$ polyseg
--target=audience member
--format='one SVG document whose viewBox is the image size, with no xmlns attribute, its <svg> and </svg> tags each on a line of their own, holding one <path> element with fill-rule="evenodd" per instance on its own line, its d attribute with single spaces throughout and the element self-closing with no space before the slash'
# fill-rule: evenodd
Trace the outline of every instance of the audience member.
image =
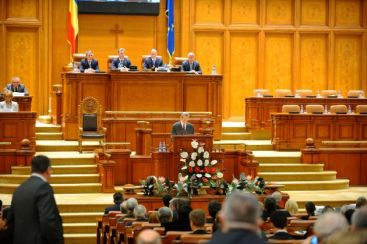
<svg viewBox="0 0 367 244">
<path fill-rule="evenodd" d="M 165 227 L 165 232 L 167 231 L 166 227 L 170 228 L 169 225 L 170 227 L 173 217 L 173 213 L 171 209 L 167 207 L 161 207 L 158 211 L 158 215 L 159 221 L 161 225 L 161 227 Z"/>
<path fill-rule="evenodd" d="M 276 211 L 277 207 L 276 201 L 273 197 L 269 196 L 265 198 L 264 205 L 264 210 L 262 214 L 262 218 L 265 222 L 267 220 L 274 211 Z"/>
<path fill-rule="evenodd" d="M 144 222 L 148 221 L 147 216 L 146 217 L 147 212 L 145 206 L 141 205 L 137 205 L 134 209 L 133 211 L 135 219 L 140 222 Z"/>
<path fill-rule="evenodd" d="M 13 222 L 13 214 L 12 209 L 8 207 L 9 208 L 4 208 L 2 211 L 2 215 L 0 219 L 0 243 L 5 244 L 12 244 L 13 242 L 14 223 Z"/>
<path fill-rule="evenodd" d="M 306 220 L 308 220 L 310 216 L 315 216 L 315 212 L 316 208 L 314 203 L 309 201 L 305 203 L 305 207 L 307 214 L 307 216 L 302 216 L 301 219 Z"/>
<path fill-rule="evenodd" d="M 286 226 L 287 228 L 287 215 L 285 211 L 277 210 L 271 214 L 270 219 L 271 222 L 274 227 L 274 235 L 273 235 L 268 239 L 285 240 L 290 240 L 294 239 L 287 231 Z"/>
<path fill-rule="evenodd" d="M 170 201 L 172 200 L 172 196 L 169 194 L 167 194 L 162 197 L 162 201 L 164 206 L 169 207 Z"/>
<path fill-rule="evenodd" d="M 192 211 L 191 211 L 189 215 L 191 230 L 193 231 L 192 234 L 208 234 L 208 233 L 205 229 L 206 216 L 204 211 L 200 209 L 196 209 Z"/>
<path fill-rule="evenodd" d="M 329 212 L 334 212 L 335 210 L 332 206 L 328 205 L 324 206 L 324 208 L 322 210 L 322 214 Z"/>
<path fill-rule="evenodd" d="M 13 76 L 11 80 L 11 83 L 7 85 L 6 89 L 13 92 L 16 92 L 28 94 L 28 93 L 27 89 L 26 89 L 24 84 L 21 84 L 20 79 L 18 76 Z"/>
<path fill-rule="evenodd" d="M 42 155 L 34 156 L 31 162 L 31 177 L 20 185 L 13 194 L 11 207 L 14 212 L 14 244 L 41 243 L 51 243 L 55 244 L 60 243 L 64 243 L 62 221 L 57 207 L 52 188 L 48 182 L 51 176 L 52 170 L 50 161 L 48 157 Z"/>
<path fill-rule="evenodd" d="M 339 231 L 330 236 L 327 241 L 327 244 L 366 244 L 367 242 L 367 231 Z"/>
<path fill-rule="evenodd" d="M 11 91 L 7 90 L 4 95 L 4 101 L 0 102 L 0 112 L 18 112 L 19 108 L 18 103 L 13 101 L 12 102 L 13 97 L 13 93 Z"/>
<path fill-rule="evenodd" d="M 161 58 L 157 57 L 157 51 L 156 49 L 152 49 L 151 52 L 150 57 L 145 58 L 143 65 L 143 69 L 152 69 L 154 70 L 156 68 L 161 67 L 163 66 L 163 62 Z"/>
<path fill-rule="evenodd" d="M 120 209 L 123 214 L 126 214 L 128 212 L 127 209 L 127 200 L 123 201 L 120 205 Z"/>
<path fill-rule="evenodd" d="M 223 206 L 223 210 L 221 211 L 219 216 L 223 219 L 223 226 L 222 231 L 218 231 L 214 233 L 212 238 L 209 242 L 210 244 L 243 243 L 261 244 L 266 243 L 259 236 L 257 233 L 258 229 L 257 225 L 257 221 L 260 215 L 258 202 L 255 196 L 249 193 L 242 192 L 236 191 L 229 196 L 225 201 Z"/>
<path fill-rule="evenodd" d="M 359 197 L 358 197 L 356 201 L 356 208 L 359 208 L 363 206 L 367 205 L 367 199 L 363 196 Z"/>
<path fill-rule="evenodd" d="M 349 225 L 351 225 L 351 220 L 353 215 L 355 211 L 355 209 L 349 209 L 345 211 L 343 215 L 345 216 L 347 220 Z"/>
<path fill-rule="evenodd" d="M 138 201 L 134 198 L 129 198 L 126 203 L 126 207 L 127 213 L 125 217 L 126 218 L 132 218 L 136 217 L 134 215 L 134 208 L 138 205 Z"/>
<path fill-rule="evenodd" d="M 208 211 L 211 218 L 207 220 L 207 223 L 214 223 L 218 213 L 221 209 L 222 207 L 221 203 L 215 200 L 213 200 L 209 202 L 208 207 Z"/>
<path fill-rule="evenodd" d="M 187 56 L 189 58 L 183 62 L 181 68 L 182 71 L 195 73 L 196 74 L 202 74 L 202 71 L 199 62 L 195 60 L 195 54 L 193 52 L 189 52 Z"/>
<path fill-rule="evenodd" d="M 314 226 L 314 231 L 315 235 L 310 237 L 306 239 L 306 243 L 327 243 L 329 237 L 333 234 L 339 231 L 344 231 L 348 229 L 348 224 L 346 219 L 342 214 L 335 212 L 329 212 L 320 216 L 317 220 Z"/>
<path fill-rule="evenodd" d="M 126 57 L 125 56 L 125 49 L 123 48 L 119 48 L 118 51 L 118 57 L 114 59 L 113 60 L 111 64 L 111 65 L 110 69 L 113 70 L 127 71 L 130 68 L 131 64 L 130 60 Z"/>
<path fill-rule="evenodd" d="M 194 128 L 192 124 L 188 122 L 190 117 L 190 114 L 186 112 L 183 112 L 180 117 L 180 121 L 174 123 L 172 127 L 171 134 L 172 135 L 181 135 L 194 134 Z"/>
<path fill-rule="evenodd" d="M 148 217 L 148 222 L 151 223 L 160 223 L 159 220 L 158 215 L 158 211 L 154 211 L 150 213 Z"/>
<path fill-rule="evenodd" d="M 178 217 L 176 221 L 172 221 L 166 228 L 166 231 L 191 231 L 191 229 L 189 215 L 192 210 L 191 206 L 188 205 L 184 203 L 178 208 L 177 213 Z M 183 200 L 185 199 L 181 199 L 179 200 Z"/>
<path fill-rule="evenodd" d="M 117 192 L 115 193 L 114 193 L 113 197 L 114 205 L 111 206 L 106 208 L 104 212 L 104 214 L 108 214 L 109 211 L 121 211 L 120 206 L 123 200 L 123 196 L 121 192 Z"/>
<path fill-rule="evenodd" d="M 351 223 L 351 228 L 353 231 L 362 230 L 367 230 L 367 206 L 366 206 L 356 209 L 352 216 Z"/>
<path fill-rule="evenodd" d="M 285 209 L 291 214 L 289 215 L 294 215 L 298 213 L 298 205 L 296 201 L 292 200 L 289 199 L 286 203 L 285 205 Z"/>
<path fill-rule="evenodd" d="M 87 50 L 89 51 L 86 51 L 86 58 L 82 59 L 80 65 L 80 72 L 91 73 L 99 72 L 99 69 L 98 60 L 94 59 L 94 55 L 92 51 L 91 50 Z"/>
<path fill-rule="evenodd" d="M 280 203 L 282 199 L 282 194 L 278 191 L 276 191 L 272 193 L 271 196 L 272 197 L 275 199 L 277 207 L 277 209 L 283 209 L 280 205 Z"/>
<path fill-rule="evenodd" d="M 136 242 L 138 244 L 159 244 L 161 243 L 161 239 L 159 233 L 153 230 L 149 229 L 144 229 L 146 230 L 141 231 L 138 236 Z"/>
</svg>

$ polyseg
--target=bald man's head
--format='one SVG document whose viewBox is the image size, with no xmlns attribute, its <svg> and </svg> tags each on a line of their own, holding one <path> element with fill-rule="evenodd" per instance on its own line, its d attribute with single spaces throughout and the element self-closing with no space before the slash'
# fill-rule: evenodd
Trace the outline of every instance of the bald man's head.
<svg viewBox="0 0 367 244">
<path fill-rule="evenodd" d="M 161 239 L 159 233 L 151 229 L 147 229 L 140 232 L 140 233 L 137 238 L 137 244 L 159 244 L 161 243 Z"/>
</svg>

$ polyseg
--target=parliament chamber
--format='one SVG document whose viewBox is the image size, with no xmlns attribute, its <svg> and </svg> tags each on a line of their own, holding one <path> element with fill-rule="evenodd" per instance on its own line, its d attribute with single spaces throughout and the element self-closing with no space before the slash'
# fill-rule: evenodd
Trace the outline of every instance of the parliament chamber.
<svg viewBox="0 0 367 244">
<path fill-rule="evenodd" d="M 113 203 L 112 194 L 121 191 L 125 200 L 135 198 L 153 216 L 162 205 L 162 193 L 158 193 L 159 181 L 163 178 L 173 185 L 171 195 L 191 200 L 191 207 L 209 214 L 208 203 L 213 200 L 223 203 L 230 187 L 253 183 L 260 178 L 266 182 L 262 194 L 254 194 L 262 202 L 275 192 L 281 192 L 279 207 L 284 208 L 288 200 L 296 201 L 300 210 L 287 221 L 288 231 L 295 237 L 317 221 L 318 216 L 302 222 L 300 218 L 306 215 L 307 202 L 313 202 L 318 210 L 328 206 L 338 209 L 354 204 L 359 196 L 367 197 L 367 97 L 367 0 L 161 0 L 150 8 L 156 14 L 110 13 L 101 8 L 88 7 L 88 1 L 60 0 L 0 0 L 0 87 L 0 102 L 4 101 L 5 88 L 18 76 L 30 95 L 12 97 L 18 104 L 20 112 L 0 112 L 0 198 L 4 206 L 10 206 L 14 192 L 20 184 L 30 177 L 32 156 L 45 155 L 50 158 L 53 172 L 50 181 L 63 222 L 65 243 L 132 243 L 144 229 L 154 229 L 162 235 L 162 243 L 199 243 L 199 238 L 188 241 L 183 233 L 165 234 L 165 229 L 155 223 L 133 221 L 130 227 L 117 219 L 125 217 L 121 212 L 102 213 Z M 182 160 L 182 153 L 187 152 L 190 158 L 197 149 L 192 147 L 194 140 L 210 154 L 208 161 Z M 189 191 L 199 193 L 190 197 L 177 193 L 180 182 L 189 184 Z M 195 134 L 186 134 L 186 122 L 181 119 L 187 113 Z M 149 195 L 149 176 L 157 177 L 153 196 Z M 269 219 L 261 227 L 269 238 L 273 231 Z M 70 5 L 79 2 L 76 22 L 72 19 Z M 201 187 L 184 175 L 200 174 Z M 177 121 L 184 130 L 175 136 L 173 128 Z M 144 61 L 150 59 L 154 68 L 144 69 Z M 174 17 L 165 10 L 173 2 Z M 204 239 L 212 238 L 211 223 L 205 226 L 210 233 Z M 109 1 L 113 4 L 126 4 L 131 1 Z M 189 72 L 181 72 L 186 61 Z M 130 12 L 134 8 L 114 8 Z M 193 68 L 200 63 L 200 73 Z M 189 63 L 193 54 L 196 63 Z M 121 49 L 125 56 L 119 57 Z"/>
</svg>

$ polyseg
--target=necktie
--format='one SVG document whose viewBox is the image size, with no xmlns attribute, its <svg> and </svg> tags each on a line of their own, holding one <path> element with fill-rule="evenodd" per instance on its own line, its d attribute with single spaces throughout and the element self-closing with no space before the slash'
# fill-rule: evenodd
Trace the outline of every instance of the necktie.
<svg viewBox="0 0 367 244">
<path fill-rule="evenodd" d="M 14 91 L 17 92 L 17 87 L 16 88 L 15 86 Z"/>
<path fill-rule="evenodd" d="M 193 70 L 193 65 L 194 64 L 190 63 L 190 71 Z"/>
<path fill-rule="evenodd" d="M 91 61 L 88 61 L 89 67 L 90 69 L 91 67 Z"/>
</svg>

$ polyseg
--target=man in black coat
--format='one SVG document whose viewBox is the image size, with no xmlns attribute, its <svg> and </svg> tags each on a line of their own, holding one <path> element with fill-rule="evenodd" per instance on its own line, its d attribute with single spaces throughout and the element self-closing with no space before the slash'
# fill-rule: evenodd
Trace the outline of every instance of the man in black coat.
<svg viewBox="0 0 367 244">
<path fill-rule="evenodd" d="M 90 50 L 89 49 L 86 53 L 86 58 L 82 59 L 81 61 L 80 68 L 80 72 L 91 73 L 99 72 L 99 69 L 98 60 L 94 59 L 94 55 L 92 51 Z"/>
<path fill-rule="evenodd" d="M 118 55 L 120 56 L 114 59 L 113 60 L 111 64 L 111 70 L 119 70 L 121 71 L 126 70 L 130 68 L 131 64 L 130 60 L 126 57 L 125 56 L 125 49 L 123 48 L 119 48 L 118 51 Z"/>
<path fill-rule="evenodd" d="M 163 65 L 163 62 L 161 58 L 157 57 L 157 51 L 156 49 L 152 49 L 151 52 L 151 56 L 146 58 L 144 61 L 143 65 L 143 69 L 153 69 L 164 66 Z"/>
<path fill-rule="evenodd" d="M 31 177 L 20 185 L 14 192 L 11 205 L 14 215 L 14 244 L 60 244 L 64 243 L 62 222 L 55 200 L 53 190 L 48 182 L 50 178 L 52 171 L 49 158 L 42 155 L 33 157 L 31 164 Z"/>
<path fill-rule="evenodd" d="M 111 211 L 121 211 L 121 210 L 120 206 L 123 201 L 123 196 L 121 192 L 118 192 L 114 193 L 113 197 L 114 205 L 110 206 L 106 208 L 105 209 L 104 214 L 107 214 Z"/>
<path fill-rule="evenodd" d="M 189 52 L 188 55 L 188 59 L 182 63 L 181 70 L 187 72 L 191 72 L 197 74 L 202 74 L 202 71 L 199 62 L 198 63 L 195 59 L 195 54 L 193 52 Z"/>
<path fill-rule="evenodd" d="M 180 117 L 180 121 L 177 122 L 173 124 L 171 132 L 171 135 L 187 135 L 194 134 L 194 128 L 192 124 L 188 122 L 188 121 L 190 117 L 189 113 L 183 112 Z"/>
<path fill-rule="evenodd" d="M 269 239 L 282 240 L 291 240 L 296 239 L 293 237 L 288 233 L 286 229 L 287 223 L 287 211 L 277 210 L 271 214 L 270 219 L 271 222 L 274 227 L 274 235 L 270 236 Z"/>
<path fill-rule="evenodd" d="M 259 212 L 260 211 L 259 204 L 255 196 L 249 193 L 239 192 L 241 191 L 236 191 L 229 196 L 225 201 L 222 212 L 220 212 L 220 216 L 223 220 L 223 225 L 222 231 L 219 230 L 214 233 L 212 239 L 207 243 L 214 244 L 223 244 L 242 243 L 261 244 L 265 244 L 266 242 L 260 238 L 258 232 L 257 221 L 260 215 Z"/>
</svg>

